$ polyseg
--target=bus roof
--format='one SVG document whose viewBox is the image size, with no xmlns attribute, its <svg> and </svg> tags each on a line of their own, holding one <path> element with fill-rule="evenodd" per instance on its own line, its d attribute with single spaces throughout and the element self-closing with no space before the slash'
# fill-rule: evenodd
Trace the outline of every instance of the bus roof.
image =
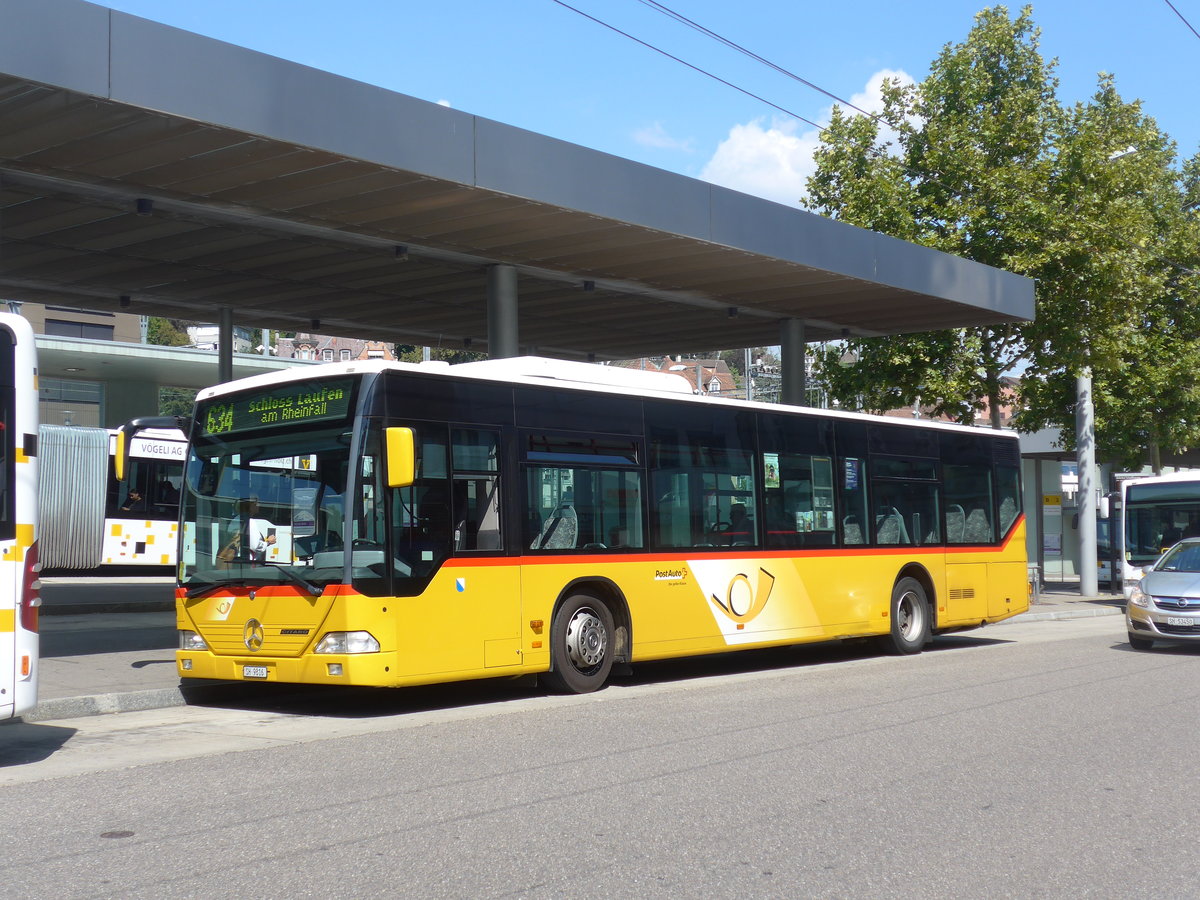
<svg viewBox="0 0 1200 900">
<path fill-rule="evenodd" d="M 878 422 L 882 420 L 903 427 L 933 428 L 954 431 L 987 432 L 999 438 L 1018 439 L 1015 432 L 945 422 L 880 416 L 865 413 L 792 406 L 694 394 L 686 379 L 672 374 L 631 369 L 616 366 L 525 356 L 510 358 L 492 359 L 454 365 L 439 361 L 415 363 L 381 360 L 357 360 L 265 373 L 203 389 L 197 396 L 197 402 L 228 394 L 303 381 L 323 380 L 351 375 L 396 372 L 535 386 L 549 386 L 586 392 L 668 398 L 685 402 L 733 406 L 764 411 L 786 411 L 854 420 Z"/>
</svg>

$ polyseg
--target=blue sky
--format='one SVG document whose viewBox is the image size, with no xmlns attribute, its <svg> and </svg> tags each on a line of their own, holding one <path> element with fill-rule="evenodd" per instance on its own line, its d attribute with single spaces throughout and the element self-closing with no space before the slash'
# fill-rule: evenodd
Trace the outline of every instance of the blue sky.
<svg viewBox="0 0 1200 900">
<path fill-rule="evenodd" d="M 408 4 L 379 0 L 112 0 L 104 5 L 616 155 L 793 204 L 802 192 L 816 136 L 814 127 L 698 73 L 549 0 L 440 0 Z M 666 6 L 841 97 L 864 105 L 884 73 L 901 73 L 919 82 L 944 44 L 962 41 L 982 5 L 960 0 L 860 0 L 840 3 L 773 0 L 662 0 Z M 1060 99 L 1069 103 L 1090 97 L 1099 71 L 1111 72 L 1124 99 L 1138 99 L 1188 157 L 1200 150 L 1200 119 L 1194 86 L 1200 40 L 1163 0 L 1133 3 L 1110 0 L 1045 0 L 1032 6 L 1044 56 L 1059 58 Z M 811 121 L 825 124 L 831 100 L 669 19 L 640 0 L 564 0 L 583 11 Z M 1191 25 L 1200 30 L 1200 0 L 1171 0 Z"/>
</svg>

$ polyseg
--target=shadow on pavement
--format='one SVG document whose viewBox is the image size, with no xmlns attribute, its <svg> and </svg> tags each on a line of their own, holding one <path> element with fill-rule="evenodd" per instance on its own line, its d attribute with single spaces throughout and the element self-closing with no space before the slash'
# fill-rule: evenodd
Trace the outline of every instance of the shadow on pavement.
<svg viewBox="0 0 1200 900">
<path fill-rule="evenodd" d="M 341 718 L 371 718 L 450 709 L 457 707 L 502 703 L 539 696 L 553 696 L 537 685 L 535 675 L 413 687 L 381 688 L 211 682 L 189 684 L 185 681 L 180 689 L 188 705 L 281 713 L 290 715 Z M 613 670 L 612 685 L 635 686 L 682 682 L 714 676 L 803 668 L 858 659 L 868 659 L 883 656 L 872 640 L 866 639 L 734 652 L 682 659 L 642 663 Z M 1005 643 L 1009 640 L 956 634 L 936 637 L 925 653 L 937 653 Z"/>
<path fill-rule="evenodd" d="M 38 762 L 48 758 L 61 749 L 76 733 L 76 729 L 46 724 L 31 723 L 15 720 L 0 724 L 0 767 L 10 767 Z"/>
</svg>

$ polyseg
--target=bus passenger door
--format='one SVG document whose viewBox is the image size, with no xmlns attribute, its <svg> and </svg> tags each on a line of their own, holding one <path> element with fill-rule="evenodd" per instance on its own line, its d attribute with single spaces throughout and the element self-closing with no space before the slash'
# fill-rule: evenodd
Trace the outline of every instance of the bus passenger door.
<svg viewBox="0 0 1200 900">
<path fill-rule="evenodd" d="M 405 612 L 397 636 L 401 664 L 406 675 L 466 673 L 521 664 L 520 643 L 521 593 L 520 566 L 501 555 L 504 544 L 501 519 L 503 485 L 497 463 L 497 434 L 453 428 L 449 470 L 445 432 L 425 426 L 417 431 L 420 449 L 417 478 L 412 487 L 396 490 L 393 511 L 394 554 L 400 564 L 398 605 Z"/>
</svg>

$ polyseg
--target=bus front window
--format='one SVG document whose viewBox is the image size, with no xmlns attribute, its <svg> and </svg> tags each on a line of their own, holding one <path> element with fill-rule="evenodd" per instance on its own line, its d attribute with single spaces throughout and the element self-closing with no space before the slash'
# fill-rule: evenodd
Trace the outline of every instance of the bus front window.
<svg viewBox="0 0 1200 900">
<path fill-rule="evenodd" d="M 183 586 L 295 582 L 297 576 L 315 587 L 342 580 L 346 485 L 350 467 L 349 452 L 350 434 L 341 426 L 323 430 L 233 438 L 207 437 L 194 443 L 187 467 L 183 498 L 183 549 L 180 573 Z"/>
</svg>

